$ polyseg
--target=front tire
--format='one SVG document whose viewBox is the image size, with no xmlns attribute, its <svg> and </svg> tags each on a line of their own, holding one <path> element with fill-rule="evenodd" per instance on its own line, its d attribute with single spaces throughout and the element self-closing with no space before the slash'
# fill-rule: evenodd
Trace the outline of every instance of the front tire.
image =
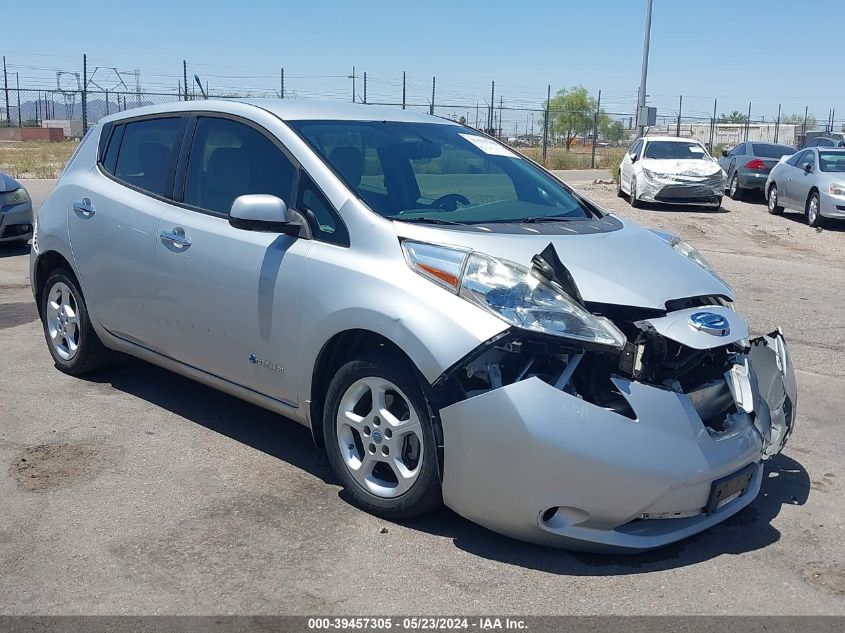
<svg viewBox="0 0 845 633">
<path fill-rule="evenodd" d="M 101 369 L 110 362 L 111 352 L 103 345 L 92 326 L 82 294 L 74 277 L 67 269 L 59 268 L 51 273 L 47 280 L 41 298 L 41 311 L 43 328 L 47 344 L 56 368 L 65 373 L 72 375 L 81 375 Z"/>
<path fill-rule="evenodd" d="M 640 209 L 644 207 L 644 203 L 638 199 L 637 194 L 637 185 L 636 178 L 632 178 L 630 198 L 629 197 L 631 207 L 635 208 Z"/>
<path fill-rule="evenodd" d="M 778 192 L 777 185 L 773 183 L 769 188 L 767 206 L 769 214 L 776 215 L 781 215 L 784 210 L 783 206 L 778 205 Z"/>
<path fill-rule="evenodd" d="M 418 381 L 409 367 L 393 358 L 382 356 L 351 361 L 340 368 L 329 385 L 323 422 L 325 442 L 329 461 L 355 505 L 374 515 L 393 520 L 412 518 L 429 512 L 442 504 L 441 488 L 437 460 L 437 445 L 428 405 Z"/>
<path fill-rule="evenodd" d="M 621 183 L 622 179 L 621 170 L 620 173 L 617 179 L 616 196 L 620 198 L 624 198 L 625 196 L 623 189 L 622 191 Z"/>
<path fill-rule="evenodd" d="M 820 200 L 818 192 L 813 192 L 809 197 L 806 204 L 805 211 L 807 222 L 810 227 L 816 228 L 821 226 L 823 221 L 820 211 Z"/>
</svg>

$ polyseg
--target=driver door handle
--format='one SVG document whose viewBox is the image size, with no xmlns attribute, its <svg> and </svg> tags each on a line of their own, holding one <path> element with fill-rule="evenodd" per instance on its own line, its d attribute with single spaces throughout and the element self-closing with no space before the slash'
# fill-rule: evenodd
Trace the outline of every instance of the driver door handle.
<svg viewBox="0 0 845 633">
<path fill-rule="evenodd" d="M 81 200 L 74 203 L 73 208 L 74 212 L 81 217 L 85 218 L 89 218 L 93 216 L 95 212 L 92 204 L 90 199 L 86 197 Z"/>
<path fill-rule="evenodd" d="M 172 245 L 177 249 L 186 250 L 191 244 L 191 240 L 186 237 L 183 228 L 177 226 L 170 231 L 160 230 L 160 240 L 166 245 Z"/>
</svg>

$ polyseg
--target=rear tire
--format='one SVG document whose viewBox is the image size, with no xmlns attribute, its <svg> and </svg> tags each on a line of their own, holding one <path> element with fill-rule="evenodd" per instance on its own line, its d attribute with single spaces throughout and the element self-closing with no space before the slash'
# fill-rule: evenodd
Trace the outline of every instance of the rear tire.
<svg viewBox="0 0 845 633">
<path fill-rule="evenodd" d="M 823 222 L 823 218 L 820 212 L 820 200 L 818 192 L 812 192 L 807 201 L 805 207 L 805 214 L 807 218 L 807 222 L 810 227 L 816 228 L 822 226 Z"/>
<path fill-rule="evenodd" d="M 429 512 L 443 504 L 437 459 L 437 444 L 428 405 L 416 376 L 406 364 L 388 355 L 349 361 L 337 371 L 328 388 L 323 424 L 326 449 L 332 467 L 356 506 L 374 515 L 393 520 L 412 518 Z"/>
<path fill-rule="evenodd" d="M 729 195 L 731 199 L 736 200 L 740 200 L 745 196 L 745 192 L 739 185 L 738 175 L 735 171 L 730 181 L 729 190 Z"/>
<path fill-rule="evenodd" d="M 624 198 L 626 196 L 625 195 L 622 189 L 621 184 L 622 177 L 621 172 L 620 173 L 617 179 L 616 195 L 620 198 Z"/>
<path fill-rule="evenodd" d="M 41 297 L 41 310 L 43 329 L 48 347 L 56 368 L 65 373 L 72 375 L 81 375 L 95 371 L 108 365 L 111 358 L 111 351 L 103 345 L 92 326 L 83 296 L 73 275 L 66 268 L 58 268 L 49 275 Z"/>
<path fill-rule="evenodd" d="M 767 205 L 768 213 L 774 215 L 781 215 L 784 210 L 783 206 L 778 205 L 778 192 L 777 185 L 773 183 L 768 190 Z"/>
</svg>

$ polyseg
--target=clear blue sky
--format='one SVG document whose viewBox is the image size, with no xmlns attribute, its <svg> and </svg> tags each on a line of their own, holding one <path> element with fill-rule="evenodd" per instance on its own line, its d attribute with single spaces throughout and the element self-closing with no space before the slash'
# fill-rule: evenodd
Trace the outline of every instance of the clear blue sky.
<svg viewBox="0 0 845 633">
<path fill-rule="evenodd" d="M 279 68 L 285 66 L 287 91 L 305 96 L 350 97 L 352 66 L 368 73 L 368 100 L 400 100 L 402 70 L 407 71 L 409 100 L 423 102 L 430 95 L 431 75 L 437 75 L 439 102 L 473 103 L 489 96 L 490 80 L 494 80 L 505 104 L 535 106 L 545 99 L 545 87 L 584 85 L 594 94 L 601 88 L 605 107 L 609 112 L 632 112 L 639 80 L 646 0 L 524 0 L 505 2 L 465 0 L 309 2 L 266 1 L 152 0 L 128 4 L 116 0 L 28 1 L 4 0 L 1 53 L 6 55 L 10 72 L 20 72 L 21 87 L 55 87 L 55 70 L 80 70 L 82 52 L 88 53 L 89 66 L 116 66 L 119 70 L 141 69 L 142 86 L 175 91 L 183 59 L 212 89 L 235 88 L 262 91 L 277 88 Z M 719 97 L 719 111 L 745 110 L 751 98 L 755 116 L 776 114 L 779 102 L 787 113 L 803 112 L 805 104 L 821 120 L 836 106 L 838 119 L 845 119 L 843 0 L 655 0 L 648 90 L 651 102 L 664 114 L 677 111 L 678 95 L 683 94 L 686 114 L 711 113 L 714 97 Z M 105 84 L 111 81 L 107 73 L 99 76 Z"/>
</svg>

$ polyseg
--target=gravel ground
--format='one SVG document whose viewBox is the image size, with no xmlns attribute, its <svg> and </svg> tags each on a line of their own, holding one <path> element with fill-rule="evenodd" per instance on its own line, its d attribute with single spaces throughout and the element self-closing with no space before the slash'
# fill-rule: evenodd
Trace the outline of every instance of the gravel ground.
<svg viewBox="0 0 845 633">
<path fill-rule="evenodd" d="M 785 453 L 770 462 L 761 495 L 751 506 L 722 525 L 679 544 L 633 558 L 571 554 L 501 538 L 444 510 L 426 519 L 399 525 L 382 521 L 350 507 L 329 470 L 318 462 L 307 431 L 298 425 L 144 363 L 122 357 L 111 370 L 84 380 L 64 376 L 52 367 L 28 289 L 25 248 L 0 253 L 0 614 L 296 613 L 369 614 L 491 613 L 553 614 L 845 614 L 845 498 L 841 468 L 845 446 L 841 422 L 845 374 L 842 369 L 845 225 L 815 232 L 799 216 L 769 217 L 762 204 L 726 200 L 724 213 L 651 208 L 637 212 L 616 197 L 613 186 L 587 184 L 598 174 L 579 172 L 565 176 L 597 203 L 647 225 L 674 230 L 697 246 L 736 290 L 740 306 L 757 332 L 782 324 L 795 357 L 799 386 L 798 427 Z M 50 181 L 26 183 L 36 199 L 49 192 Z"/>
</svg>

